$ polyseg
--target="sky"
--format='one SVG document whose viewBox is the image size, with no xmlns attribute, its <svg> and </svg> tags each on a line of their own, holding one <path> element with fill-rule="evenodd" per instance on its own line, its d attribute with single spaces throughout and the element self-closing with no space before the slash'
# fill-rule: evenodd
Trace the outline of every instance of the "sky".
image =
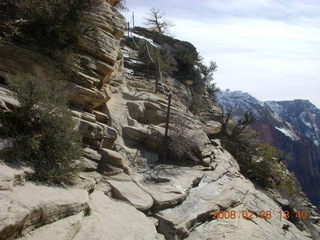
<svg viewBox="0 0 320 240">
<path fill-rule="evenodd" d="M 249 93 L 260 100 L 281 100 L 308 99 L 318 107 L 320 106 L 320 0 L 314 0 L 191 0 L 126 0 L 126 5 L 130 11 L 123 13 L 129 22 L 133 11 L 135 15 L 135 25 L 144 26 L 145 18 L 148 14 L 149 9 L 153 7 L 164 11 L 167 19 L 175 25 L 170 28 L 170 34 L 177 39 L 191 42 L 198 50 L 205 62 L 216 61 L 219 70 L 215 73 L 215 81 L 220 89 L 240 90 Z"/>
</svg>

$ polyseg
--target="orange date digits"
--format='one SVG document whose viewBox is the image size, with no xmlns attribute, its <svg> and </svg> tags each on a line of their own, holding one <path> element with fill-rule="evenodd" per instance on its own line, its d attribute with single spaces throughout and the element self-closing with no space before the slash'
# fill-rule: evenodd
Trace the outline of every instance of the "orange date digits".
<svg viewBox="0 0 320 240">
<path fill-rule="evenodd" d="M 304 210 L 302 211 L 297 211 L 296 216 L 295 214 L 296 218 L 303 219 L 307 219 L 308 217 L 308 212 Z"/>
<path fill-rule="evenodd" d="M 237 216 L 236 211 L 232 210 L 230 211 L 226 210 L 228 211 L 222 211 L 215 210 L 211 212 L 212 218 L 213 219 L 235 219 Z"/>
<path fill-rule="evenodd" d="M 253 211 L 248 211 L 244 210 L 246 211 L 242 211 L 242 218 L 247 219 L 253 219 L 253 215 L 254 215 Z"/>
<path fill-rule="evenodd" d="M 268 211 L 261 211 L 260 213 L 260 217 L 258 218 L 265 219 L 272 219 L 272 213 L 269 209 Z"/>
</svg>

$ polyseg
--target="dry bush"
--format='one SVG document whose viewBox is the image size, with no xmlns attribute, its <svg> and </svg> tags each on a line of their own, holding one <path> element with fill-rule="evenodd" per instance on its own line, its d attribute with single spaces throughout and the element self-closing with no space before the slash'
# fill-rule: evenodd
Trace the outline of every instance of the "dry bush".
<svg viewBox="0 0 320 240">
<path fill-rule="evenodd" d="M 183 160 L 194 160 L 194 151 L 197 145 L 195 138 L 195 133 L 190 127 L 191 122 L 185 114 L 180 112 L 172 114 L 170 121 L 169 129 L 168 133 L 169 139 L 168 146 L 170 158 L 172 160 L 180 161 Z"/>
</svg>

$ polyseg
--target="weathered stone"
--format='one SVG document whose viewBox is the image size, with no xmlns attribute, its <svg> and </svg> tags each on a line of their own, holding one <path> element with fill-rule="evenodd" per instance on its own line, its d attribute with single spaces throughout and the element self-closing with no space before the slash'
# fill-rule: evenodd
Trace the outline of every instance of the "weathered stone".
<svg viewBox="0 0 320 240">
<path fill-rule="evenodd" d="M 186 200 L 176 207 L 160 211 L 155 215 L 159 220 L 159 231 L 166 235 L 166 239 L 183 239 L 190 233 L 189 239 L 210 239 L 215 236 L 219 239 L 233 239 L 237 236 L 244 240 L 246 235 L 249 239 L 260 239 L 258 236 L 263 236 L 261 239 L 305 239 L 306 235 L 298 230 L 293 224 L 284 219 L 280 219 L 279 212 L 281 210 L 278 205 L 264 194 L 256 190 L 251 182 L 245 179 L 239 173 L 238 165 L 233 162 L 235 161 L 229 153 L 224 152 L 217 148 L 216 150 L 216 165 L 214 171 L 206 171 L 199 185 L 191 190 Z M 261 219 L 257 218 L 250 221 L 243 219 L 220 219 L 206 223 L 211 217 L 210 213 L 214 210 L 226 210 L 230 211 L 235 210 L 240 218 L 243 211 L 253 211 L 256 216 L 260 216 L 263 211 L 271 211 L 273 215 L 272 219 Z M 290 234 L 282 227 L 286 224 L 290 227 Z M 194 230 L 189 232 L 199 222 L 205 222 Z M 219 234 L 214 236 L 218 232 Z"/>
<path fill-rule="evenodd" d="M 107 163 L 105 162 L 101 162 L 101 164 L 99 166 L 99 173 L 100 171 L 103 175 L 107 176 L 111 176 L 119 174 L 124 172 L 124 170 L 123 169 Z"/>
<path fill-rule="evenodd" d="M 210 140 L 213 145 L 217 147 L 217 146 L 221 146 L 221 142 L 220 139 L 212 139 Z"/>
<path fill-rule="evenodd" d="M 130 115 L 131 117 L 139 122 L 143 122 L 141 121 L 145 118 L 144 113 L 145 109 L 144 105 L 142 101 L 128 101 L 126 104 Z"/>
<path fill-rule="evenodd" d="M 96 123 L 96 119 L 94 114 L 91 114 L 87 112 L 76 110 L 73 109 L 72 112 L 73 116 L 77 118 L 78 118 L 94 123 Z"/>
<path fill-rule="evenodd" d="M 204 127 L 204 132 L 209 135 L 212 135 L 220 133 L 221 129 L 221 123 L 216 121 L 208 121 L 206 124 L 205 129 Z"/>
<path fill-rule="evenodd" d="M 158 151 L 161 146 L 162 143 L 164 138 L 165 129 L 159 126 L 149 125 L 147 129 L 141 127 L 133 126 L 125 126 L 122 128 L 122 132 L 125 141 L 131 141 L 132 144 L 135 145 L 141 144 L 145 146 L 148 150 L 154 151 Z"/>
<path fill-rule="evenodd" d="M 82 211 L 86 211 L 89 207 L 87 191 L 83 190 L 59 188 L 60 187 L 51 187 L 33 183 L 27 183 L 23 186 L 17 186 L 13 188 L 13 191 L 1 191 L 0 198 L 1 205 L 0 212 L 0 240 L 6 240 L 18 235 L 22 232 L 27 232 L 39 226 L 57 221 L 62 218 L 76 214 Z"/>
<path fill-rule="evenodd" d="M 97 121 L 103 123 L 107 123 L 109 121 L 110 117 L 106 114 L 99 111 L 93 111 L 93 112 L 95 116 Z"/>
<path fill-rule="evenodd" d="M 149 125 L 148 130 L 148 137 L 144 144 L 149 150 L 157 152 L 161 147 L 162 146 L 165 133 L 165 128 L 158 126 L 153 125 Z"/>
<path fill-rule="evenodd" d="M 160 211 L 156 215 L 160 222 L 159 228 L 161 232 L 165 234 L 167 238 L 172 239 L 176 236 L 178 240 L 188 235 L 188 229 L 195 225 L 197 221 L 203 221 L 209 218 L 209 213 L 213 210 L 218 210 L 221 208 L 228 209 L 232 206 L 235 206 L 241 204 L 241 200 L 244 196 L 247 190 L 247 185 L 238 179 L 233 180 L 233 179 L 226 177 L 222 177 L 218 181 L 209 183 L 204 185 L 200 183 L 199 187 L 192 189 L 186 200 L 177 207 Z"/>
<path fill-rule="evenodd" d="M 144 103 L 145 107 L 145 111 L 144 116 L 145 114 L 145 120 L 143 121 L 144 123 L 157 125 L 161 123 L 165 123 L 166 121 L 167 110 L 167 106 L 166 105 L 157 103 L 158 104 L 151 102 L 146 102 Z"/>
<path fill-rule="evenodd" d="M 10 43 L 3 43 L 0 52 L 0 71 L 5 75 L 14 76 L 18 75 L 25 76 L 28 74 L 34 75 L 44 79 L 48 79 L 53 78 L 58 81 L 63 81 L 67 83 L 66 90 L 67 88 L 70 100 L 74 104 L 86 108 L 94 108 L 99 106 L 107 100 L 105 93 L 94 88 L 90 89 L 85 84 L 83 87 L 83 78 L 75 78 L 71 79 L 69 75 L 62 71 L 60 64 L 43 55 L 34 52 L 22 47 L 19 47 Z M 80 79 L 79 83 L 76 81 Z M 17 105 L 13 102 L 14 105 Z"/>
<path fill-rule="evenodd" d="M 112 34 L 115 38 L 119 40 L 123 36 L 126 25 L 126 21 L 122 14 L 121 14 L 109 5 L 115 6 L 119 1 L 120 0 L 108 0 L 106 1 L 102 1 L 102 6 L 101 6 L 93 12 L 90 12 L 90 16 L 93 22 L 98 26 L 108 32 Z M 109 4 L 106 3 L 108 2 Z"/>
<path fill-rule="evenodd" d="M 72 180 L 73 183 L 75 188 L 84 189 L 88 192 L 90 193 L 94 191 L 95 188 L 97 183 L 102 179 L 102 177 L 99 173 L 95 172 L 79 172 L 76 178 L 75 176 Z"/>
<path fill-rule="evenodd" d="M 80 37 L 79 40 L 78 45 L 80 49 L 91 54 L 100 59 L 110 64 L 111 63 L 115 62 L 117 59 L 118 54 L 119 50 L 119 44 L 120 44 L 119 40 L 114 39 L 112 35 L 100 29 L 97 30 L 88 32 L 86 35 Z"/>
<path fill-rule="evenodd" d="M 123 168 L 124 166 L 124 160 L 121 154 L 119 154 L 119 153 L 109 149 L 102 148 L 101 150 L 100 148 L 100 153 L 102 156 L 101 162 L 106 163 L 113 165 L 117 167 Z"/>
<path fill-rule="evenodd" d="M 139 175 L 135 175 L 135 180 L 138 185 L 145 191 L 150 194 L 154 201 L 154 207 L 159 208 L 164 208 L 171 207 L 183 201 L 187 196 L 192 186 L 196 184 L 201 180 L 202 176 L 202 172 L 196 169 L 184 167 L 180 167 L 171 165 L 163 165 L 155 168 L 143 176 Z"/>
<path fill-rule="evenodd" d="M 103 138 L 104 134 L 104 128 L 102 127 L 98 124 L 81 119 L 76 118 L 77 126 L 78 129 L 81 135 L 82 135 L 86 138 L 87 138 L 95 140 L 100 140 Z"/>
<path fill-rule="evenodd" d="M 115 129 L 103 124 L 104 125 L 100 124 L 104 129 L 103 135 L 103 139 L 101 143 L 101 148 L 108 148 L 110 149 L 114 147 L 114 143 L 118 136 L 118 134 L 116 130 Z"/>
<path fill-rule="evenodd" d="M 133 240 L 137 239 L 142 240 L 157 240 L 157 232 L 152 222 L 142 213 L 131 206 L 121 202 L 116 202 L 112 200 L 102 192 L 96 191 L 91 194 L 91 209 L 92 207 L 91 215 L 84 219 L 82 227 L 73 240 L 99 240 L 103 239 L 114 240 L 121 240 L 125 239 L 129 240 Z"/>
<path fill-rule="evenodd" d="M 142 144 L 147 140 L 148 136 L 148 131 L 145 129 L 141 127 L 128 126 L 124 126 L 122 129 L 122 134 L 124 137 L 125 142 L 128 139 L 134 142 L 135 143 L 140 143 Z"/>
<path fill-rule="evenodd" d="M 102 175 L 97 172 L 81 172 L 77 175 L 80 177 L 86 179 L 92 179 L 94 180 L 96 184 L 100 182 L 102 179 Z"/>
<path fill-rule="evenodd" d="M 137 94 L 137 92 L 123 92 L 122 94 L 124 99 L 133 101 L 137 101 L 152 102 L 157 104 L 158 103 L 167 104 L 167 100 L 164 99 L 157 95 L 153 93 L 145 92 L 142 94 Z"/>
<path fill-rule="evenodd" d="M 150 196 L 150 195 L 145 192 L 139 187 L 129 178 L 129 179 L 122 180 L 114 179 L 107 179 L 108 183 L 112 186 L 113 192 L 113 196 L 124 200 L 127 201 L 140 211 L 145 211 L 151 208 L 153 204 L 153 200 Z"/>
<path fill-rule="evenodd" d="M 96 108 L 105 103 L 108 99 L 104 92 L 94 89 L 92 89 L 86 88 L 74 83 L 69 83 L 68 86 L 68 92 L 70 100 L 71 101 L 76 105 L 79 106 L 86 108 L 84 109 L 89 109 Z"/>
<path fill-rule="evenodd" d="M 26 179 L 30 178 L 34 173 L 34 170 L 30 167 L 25 167 L 16 165 L 14 166 L 12 165 L 10 166 L 0 161 L 0 191 L 3 190 L 12 190 L 13 187 L 17 185 L 22 185 L 24 184 Z"/>
<path fill-rule="evenodd" d="M 110 184 L 104 179 L 102 179 L 102 181 L 97 184 L 96 189 L 97 190 L 103 192 L 103 193 L 111 198 L 112 196 L 112 188 Z"/>
<path fill-rule="evenodd" d="M 84 156 L 87 158 L 96 162 L 100 162 L 101 158 L 102 158 L 101 153 L 100 155 L 97 151 L 87 147 L 85 148 L 84 149 Z"/>
<path fill-rule="evenodd" d="M 63 240 L 72 240 L 75 234 L 80 230 L 84 215 L 84 213 L 82 212 L 78 214 L 73 216 L 67 217 L 55 222 L 41 227 L 29 233 L 25 236 L 18 239 L 21 240 L 58 240 L 56 239 Z"/>
<path fill-rule="evenodd" d="M 98 163 L 89 159 L 88 159 L 84 157 L 79 160 L 78 167 L 84 171 L 96 171 L 98 168 Z"/>
</svg>

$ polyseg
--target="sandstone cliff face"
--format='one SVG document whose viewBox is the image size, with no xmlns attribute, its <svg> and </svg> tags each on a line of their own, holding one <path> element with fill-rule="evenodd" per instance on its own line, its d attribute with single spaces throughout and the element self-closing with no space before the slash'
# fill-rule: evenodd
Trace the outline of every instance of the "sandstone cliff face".
<svg viewBox="0 0 320 240">
<path fill-rule="evenodd" d="M 75 119 L 83 136 L 85 157 L 78 161 L 86 171 L 79 173 L 72 186 L 50 186 L 29 181 L 33 173 L 31 168 L 11 166 L 1 162 L 0 169 L 0 239 L 46 239 L 77 240 L 88 239 L 92 240 L 179 239 L 310 239 L 319 237 L 319 217 L 313 212 L 307 227 L 302 224 L 300 231 L 292 222 L 280 218 L 280 211 L 285 204 L 281 198 L 276 202 L 259 190 L 239 173 L 238 163 L 220 144 L 218 139 L 210 141 L 205 132 L 214 126 L 218 131 L 220 124 L 212 119 L 210 126 L 206 126 L 190 113 L 181 99 L 190 99 L 190 93 L 187 87 L 174 79 L 168 78 L 164 80 L 164 88 L 173 92 L 172 114 L 181 114 L 186 117 L 188 131 L 196 141 L 194 163 L 190 165 L 159 164 L 159 147 L 163 140 L 167 106 L 167 96 L 162 92 L 154 94 L 155 79 L 148 79 L 138 74 L 129 74 L 133 71 L 124 67 L 124 61 L 138 64 L 135 58 L 137 52 L 124 45 L 120 52 L 120 40 L 124 30 L 124 19 L 107 1 L 92 17 L 96 25 L 96 32 L 85 36 L 78 43 L 78 61 L 74 64 L 77 70 L 75 77 L 70 77 L 59 70 L 57 63 L 27 49 L 10 44 L 2 44 L 0 51 L 0 73 L 2 80 L 9 75 L 32 73 L 46 79 L 61 79 L 67 82 Z M 1 110 L 19 106 L 5 86 L 1 85 Z M 235 219 L 211 219 L 213 210 L 233 210 L 238 213 Z M 240 213 L 251 210 L 256 218 L 243 220 Z M 271 211 L 273 215 L 271 219 L 259 218 L 263 211 Z M 0 151 L 9 146 L 5 139 L 1 139 Z M 222 114 L 215 105 L 216 116 Z"/>
</svg>

